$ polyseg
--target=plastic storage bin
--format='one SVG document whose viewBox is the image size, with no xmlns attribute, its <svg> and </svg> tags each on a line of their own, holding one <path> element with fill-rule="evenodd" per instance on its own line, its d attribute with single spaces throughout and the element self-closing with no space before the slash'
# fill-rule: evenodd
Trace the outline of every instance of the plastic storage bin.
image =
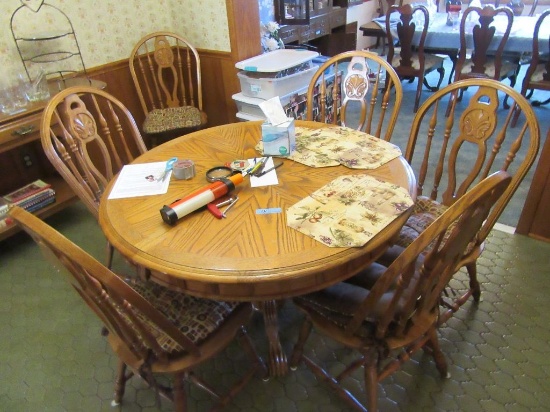
<svg viewBox="0 0 550 412">
<path fill-rule="evenodd" d="M 287 76 L 280 78 L 254 78 L 249 76 L 243 71 L 237 73 L 241 86 L 241 92 L 246 96 L 267 99 L 277 96 L 283 96 L 308 86 L 311 79 L 319 66 L 312 66 L 310 69 Z"/>
<path fill-rule="evenodd" d="M 262 110 L 258 105 L 265 100 L 264 99 L 251 97 L 245 95 L 241 92 L 233 95 L 232 97 L 235 101 L 239 112 L 249 114 L 256 117 L 265 118 L 265 116 Z M 291 106 L 290 103 L 294 103 L 298 101 L 305 101 L 307 91 L 307 87 L 301 89 L 280 97 L 281 104 L 287 115 L 291 115 L 288 111 Z"/>
<path fill-rule="evenodd" d="M 237 118 L 241 121 L 263 121 L 267 120 L 263 117 L 260 117 L 254 116 L 250 114 L 241 112 L 237 112 L 236 115 Z"/>
<path fill-rule="evenodd" d="M 296 49 L 279 49 L 238 62 L 235 65 L 236 68 L 244 71 L 270 73 L 269 77 L 276 77 L 272 74 L 276 74 L 311 61 L 315 58 L 319 56 L 319 53 L 313 51 Z"/>
</svg>

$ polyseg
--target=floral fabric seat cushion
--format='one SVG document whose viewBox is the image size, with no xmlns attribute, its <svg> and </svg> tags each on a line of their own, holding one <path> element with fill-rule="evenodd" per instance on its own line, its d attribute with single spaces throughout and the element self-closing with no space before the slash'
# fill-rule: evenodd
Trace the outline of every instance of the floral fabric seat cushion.
<svg viewBox="0 0 550 412">
<path fill-rule="evenodd" d="M 432 67 L 442 65 L 444 60 L 444 58 L 435 55 L 429 54 L 424 54 L 424 66 L 427 70 Z M 392 60 L 392 66 L 397 68 L 397 67 L 401 66 L 401 62 L 400 49 L 396 48 L 394 52 L 394 56 Z M 420 66 L 418 54 L 413 53 L 412 58 L 412 68 L 416 70 L 420 70 Z"/>
<path fill-rule="evenodd" d="M 191 106 L 184 106 L 180 107 L 176 107 L 163 109 L 155 109 L 149 112 L 143 125 L 144 132 L 150 134 L 160 133 L 173 130 L 184 128 L 196 127 L 201 125 L 201 113 L 198 108 Z"/>
<path fill-rule="evenodd" d="M 203 341 L 220 326 L 239 304 L 238 302 L 224 302 L 198 298 L 171 290 L 155 283 L 133 279 L 128 282 L 131 287 L 163 314 L 189 339 L 194 343 L 198 344 Z M 184 350 L 179 345 L 161 331 L 155 330 L 154 325 L 150 325 L 161 347 L 168 352 L 175 352 Z"/>
<path fill-rule="evenodd" d="M 531 81 L 536 82 L 540 82 L 545 81 L 544 76 L 546 72 L 546 68 L 544 62 L 543 64 L 538 64 L 531 78 Z"/>
<path fill-rule="evenodd" d="M 495 62 L 493 58 L 488 58 L 486 63 L 484 67 L 485 67 L 485 74 L 487 77 L 494 78 L 495 74 Z M 499 74 L 503 75 L 512 71 L 518 66 L 511 62 L 506 61 L 502 61 L 501 69 Z M 471 59 L 467 59 L 465 62 L 461 73 L 468 74 L 472 72 L 473 65 L 473 61 Z"/>
<path fill-rule="evenodd" d="M 406 247 L 411 243 L 436 219 L 443 214 L 447 207 L 425 196 L 419 196 L 416 201 L 413 212 L 401 230 L 396 244 L 402 247 Z"/>
</svg>

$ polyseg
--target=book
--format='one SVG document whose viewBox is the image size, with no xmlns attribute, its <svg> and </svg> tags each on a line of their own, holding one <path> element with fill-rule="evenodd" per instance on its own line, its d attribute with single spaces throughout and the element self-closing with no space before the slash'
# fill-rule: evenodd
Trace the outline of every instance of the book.
<svg viewBox="0 0 550 412">
<path fill-rule="evenodd" d="M 47 199 L 51 197 L 55 197 L 55 192 L 54 190 L 50 188 L 45 190 L 41 192 L 39 192 L 27 198 L 25 198 L 19 201 L 15 202 L 15 204 L 23 208 L 27 209 L 28 207 L 41 202 L 42 200 Z"/>
<path fill-rule="evenodd" d="M 56 200 L 55 196 L 51 197 L 49 197 L 44 199 L 39 202 L 29 206 L 25 207 L 25 209 L 29 212 L 34 212 L 43 208 L 46 206 L 51 204 L 55 202 Z"/>
<path fill-rule="evenodd" d="M 4 199 L 8 202 L 12 203 L 16 203 L 35 194 L 48 189 L 51 188 L 51 185 L 40 180 L 36 180 L 4 196 Z"/>
<path fill-rule="evenodd" d="M 0 197 L 0 219 L 2 219 L 7 213 L 9 204 L 7 201 Z"/>
</svg>

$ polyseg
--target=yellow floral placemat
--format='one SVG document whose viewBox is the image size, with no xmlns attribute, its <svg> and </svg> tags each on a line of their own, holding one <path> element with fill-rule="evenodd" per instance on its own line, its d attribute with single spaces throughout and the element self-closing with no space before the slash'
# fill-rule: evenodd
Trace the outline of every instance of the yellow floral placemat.
<svg viewBox="0 0 550 412">
<path fill-rule="evenodd" d="M 287 209 L 287 225 L 330 247 L 360 247 L 364 245 L 398 216 L 414 204 L 407 190 L 402 187 L 382 181 L 367 175 L 350 175 L 339 177 Z"/>
<path fill-rule="evenodd" d="M 311 167 L 325 167 L 341 165 L 355 169 L 375 169 L 402 154 L 400 149 L 395 145 L 373 136 L 350 128 L 336 126 L 319 129 L 312 129 L 300 127 L 295 128 L 296 148 L 287 158 Z M 257 148 L 261 154 L 262 148 L 261 141 Z"/>
</svg>

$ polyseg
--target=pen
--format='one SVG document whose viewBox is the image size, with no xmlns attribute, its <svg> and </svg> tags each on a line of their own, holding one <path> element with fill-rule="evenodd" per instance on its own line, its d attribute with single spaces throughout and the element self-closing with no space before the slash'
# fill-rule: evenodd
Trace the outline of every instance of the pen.
<svg viewBox="0 0 550 412">
<path fill-rule="evenodd" d="M 249 172 L 249 174 L 251 174 L 253 175 L 261 170 L 265 165 L 268 159 L 267 157 L 263 157 L 255 164 Z"/>
<path fill-rule="evenodd" d="M 277 168 L 283 165 L 283 162 L 281 162 L 266 170 L 264 170 L 254 176 L 259 177 L 260 177 Z"/>
</svg>

